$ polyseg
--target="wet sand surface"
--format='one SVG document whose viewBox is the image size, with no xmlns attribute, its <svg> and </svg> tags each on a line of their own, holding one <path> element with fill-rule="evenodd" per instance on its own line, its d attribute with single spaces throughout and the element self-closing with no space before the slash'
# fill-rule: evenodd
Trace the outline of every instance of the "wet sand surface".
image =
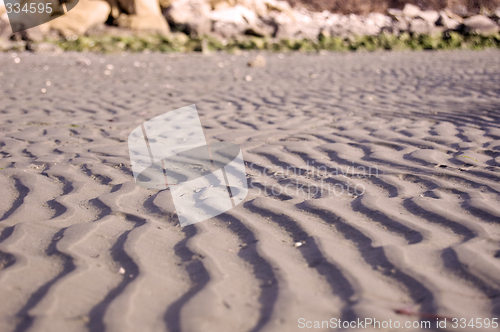
<svg viewBox="0 0 500 332">
<path fill-rule="evenodd" d="M 0 331 L 301 331 L 299 321 L 354 320 L 367 317 L 401 322 L 440 317 L 461 319 L 500 317 L 500 51 L 459 51 L 436 53 L 263 54 L 268 64 L 262 69 L 245 65 L 256 54 L 168 55 L 163 54 L 109 55 L 67 53 L 60 56 L 0 53 Z M 168 190 L 157 191 L 140 188 L 133 181 L 126 139 L 133 129 L 155 116 L 191 104 L 197 106 L 208 142 L 227 141 L 240 145 L 247 167 L 249 193 L 244 202 L 226 213 L 197 224 L 181 228 Z"/>
</svg>

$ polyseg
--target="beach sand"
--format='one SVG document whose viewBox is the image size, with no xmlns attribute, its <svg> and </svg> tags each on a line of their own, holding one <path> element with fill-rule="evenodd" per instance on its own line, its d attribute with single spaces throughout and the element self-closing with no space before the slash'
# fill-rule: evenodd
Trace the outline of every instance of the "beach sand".
<svg viewBox="0 0 500 332">
<path fill-rule="evenodd" d="M 109 55 L 66 53 L 58 56 L 0 53 L 0 331 L 302 331 L 301 322 L 375 318 L 381 321 L 422 323 L 421 319 L 447 318 L 447 330 L 470 331 L 472 327 L 452 328 L 451 319 L 500 317 L 500 51 L 315 54 L 263 54 L 268 64 L 260 69 L 245 65 L 255 54 L 232 55 L 132 54 Z M 133 180 L 126 138 L 135 127 L 156 116 L 190 104 L 196 104 L 208 142 L 225 141 L 240 145 L 247 166 L 249 193 L 245 201 L 226 213 L 197 224 L 181 228 L 168 190 L 157 191 L 139 188 Z M 372 325 L 345 329 L 355 331 L 402 331 L 419 329 L 376 328 Z M 321 331 L 334 330 L 332 326 L 310 330 Z"/>
</svg>

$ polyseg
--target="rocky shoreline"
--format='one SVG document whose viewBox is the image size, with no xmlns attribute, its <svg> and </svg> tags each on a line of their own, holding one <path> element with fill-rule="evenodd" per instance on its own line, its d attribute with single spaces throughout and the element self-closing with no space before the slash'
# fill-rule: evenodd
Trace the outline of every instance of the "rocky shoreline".
<svg viewBox="0 0 500 332">
<path fill-rule="evenodd" d="M 246 49 L 286 50 L 291 49 L 314 50 L 398 49 L 436 49 L 500 47 L 500 9 L 485 11 L 481 14 L 457 14 L 449 8 L 439 11 L 421 9 L 409 3 L 401 9 L 388 9 L 386 13 L 370 13 L 366 15 L 343 15 L 326 11 L 314 12 L 301 7 L 292 7 L 288 2 L 275 0 L 241 0 L 231 6 L 225 3 L 212 4 L 205 0 L 176 0 L 163 7 L 155 0 L 129 1 L 137 13 L 141 7 L 156 9 L 143 15 L 131 15 L 119 11 L 124 7 L 114 2 L 81 0 L 79 5 L 62 17 L 40 26 L 18 33 L 12 33 L 4 7 L 0 7 L 0 50 L 5 51 L 11 50 L 18 51 L 28 50 L 40 52 L 66 50 L 107 52 L 112 51 L 140 51 L 147 49 L 158 51 L 198 51 Z M 157 17 L 147 21 L 147 17 Z M 109 47 L 99 46 L 108 43 Z"/>
</svg>

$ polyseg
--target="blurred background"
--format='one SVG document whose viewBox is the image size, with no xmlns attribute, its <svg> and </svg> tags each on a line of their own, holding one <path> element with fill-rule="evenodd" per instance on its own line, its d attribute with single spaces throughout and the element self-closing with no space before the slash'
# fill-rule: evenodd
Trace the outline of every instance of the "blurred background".
<svg viewBox="0 0 500 332">
<path fill-rule="evenodd" d="M 12 32 L 4 3 L 0 0 L 0 50 L 58 51 L 59 49 L 108 51 L 125 50 L 139 51 L 147 48 L 162 51 L 203 51 L 233 48 L 276 49 L 284 48 L 299 49 L 338 49 L 377 48 L 392 49 L 401 44 L 414 48 L 429 48 L 433 49 L 468 46 L 499 46 L 500 42 L 498 35 L 500 16 L 500 0 L 276 0 L 80 0 L 68 13 L 39 26 L 16 33 Z M 60 6 L 59 0 L 52 0 L 54 7 Z"/>
</svg>

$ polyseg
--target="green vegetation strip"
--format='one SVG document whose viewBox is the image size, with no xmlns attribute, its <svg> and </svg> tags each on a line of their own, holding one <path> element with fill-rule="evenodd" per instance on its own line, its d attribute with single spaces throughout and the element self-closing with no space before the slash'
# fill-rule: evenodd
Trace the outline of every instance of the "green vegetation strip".
<svg viewBox="0 0 500 332">
<path fill-rule="evenodd" d="M 283 52 L 295 50 L 307 52 L 312 52 L 321 50 L 334 51 L 349 51 L 364 50 L 368 51 L 383 50 L 436 50 L 469 49 L 477 50 L 488 48 L 500 48 L 500 33 L 489 35 L 477 35 L 473 34 L 465 35 L 453 32 L 436 35 L 412 35 L 408 33 L 404 33 L 398 36 L 387 34 L 383 34 L 376 36 L 365 36 L 346 38 L 321 36 L 318 40 L 314 41 L 306 39 L 296 40 L 278 40 L 246 36 L 226 41 L 222 41 L 213 37 L 189 38 L 184 35 L 174 35 L 170 37 L 160 35 L 138 36 L 117 36 L 79 37 L 74 40 L 52 41 L 65 51 L 110 53 L 117 52 L 140 52 L 147 50 L 154 52 L 185 52 L 220 51 L 237 52 L 237 50 L 263 50 L 279 52 Z"/>
</svg>

